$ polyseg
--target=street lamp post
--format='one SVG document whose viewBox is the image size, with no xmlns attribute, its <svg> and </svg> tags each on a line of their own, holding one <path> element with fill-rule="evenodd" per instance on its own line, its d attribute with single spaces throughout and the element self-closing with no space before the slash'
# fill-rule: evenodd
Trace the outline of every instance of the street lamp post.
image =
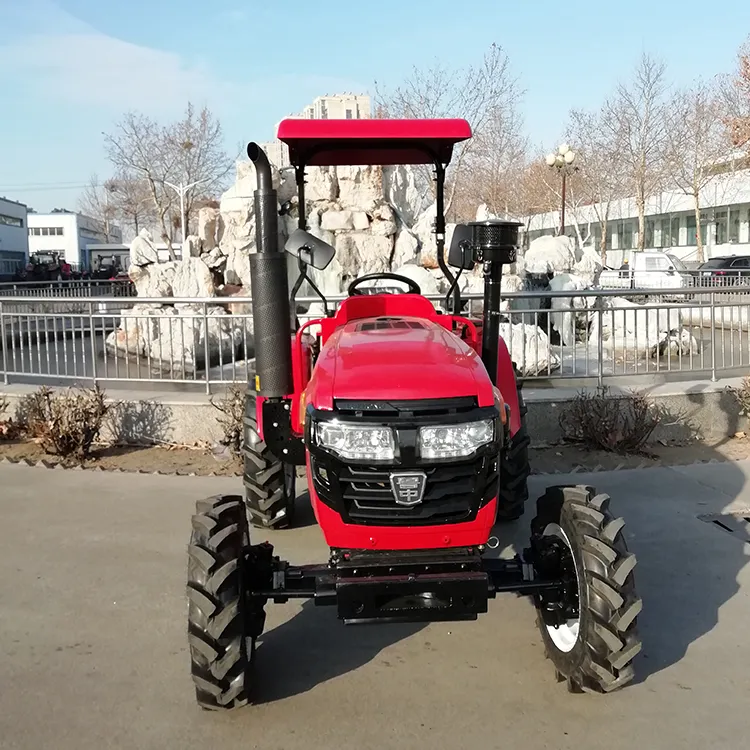
<svg viewBox="0 0 750 750">
<path fill-rule="evenodd" d="M 186 222 L 185 197 L 192 188 L 204 182 L 209 181 L 206 179 L 202 179 L 186 185 L 182 182 L 178 185 L 165 181 L 163 183 L 177 192 L 180 198 L 181 230 L 183 252 L 186 239 Z"/>
<path fill-rule="evenodd" d="M 559 234 L 564 234 L 565 227 L 566 187 L 566 179 L 569 173 L 575 172 L 578 168 L 574 166 L 576 156 L 575 152 L 571 150 L 568 144 L 563 144 L 559 146 L 557 153 L 549 153 L 546 157 L 545 161 L 550 168 L 556 170 L 561 175 L 562 185 L 561 218 Z"/>
</svg>

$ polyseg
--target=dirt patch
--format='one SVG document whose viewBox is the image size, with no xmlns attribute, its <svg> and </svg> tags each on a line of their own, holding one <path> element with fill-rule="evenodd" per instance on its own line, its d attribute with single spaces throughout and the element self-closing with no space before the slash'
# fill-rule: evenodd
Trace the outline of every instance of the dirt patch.
<svg viewBox="0 0 750 750">
<path fill-rule="evenodd" d="M 530 451 L 530 461 L 533 474 L 565 473 L 573 471 L 604 471 L 624 469 L 645 468 L 667 465 L 686 465 L 703 462 L 716 461 L 735 461 L 750 458 L 750 440 L 741 432 L 737 437 L 728 438 L 716 443 L 693 442 L 685 443 L 658 443 L 649 445 L 643 454 L 635 455 L 622 455 L 600 451 L 592 451 L 577 445 L 566 444 L 538 447 L 532 447 Z"/>
<path fill-rule="evenodd" d="M 750 458 L 750 439 L 742 434 L 714 444 L 696 442 L 676 444 L 657 444 L 649 446 L 648 452 L 641 455 L 621 455 L 599 451 L 590 451 L 578 446 L 568 444 L 532 447 L 530 451 L 530 461 L 533 474 L 543 474 L 645 468 L 664 465 L 683 465 L 712 461 L 732 461 Z M 216 457 L 209 450 L 167 446 L 122 446 L 96 449 L 91 458 L 83 464 L 83 469 L 96 470 L 207 476 L 238 476 L 242 474 L 242 461 L 236 457 Z M 67 468 L 75 467 L 77 462 L 46 454 L 37 443 L 23 441 L 0 441 L 0 460 L 43 462 L 51 467 L 61 465 Z"/>
<path fill-rule="evenodd" d="M 91 457 L 81 465 L 85 469 L 99 469 L 107 471 L 116 471 L 150 473 L 159 472 L 169 474 L 208 476 L 234 476 L 242 474 L 242 463 L 238 457 L 218 458 L 207 450 L 182 447 L 160 446 L 119 446 L 95 449 Z M 50 466 L 62 465 L 66 468 L 72 468 L 78 465 L 76 461 L 63 459 L 45 453 L 38 444 L 32 442 L 13 441 L 0 443 L 0 461 L 4 458 L 15 462 L 24 460 L 36 463 L 43 461 Z"/>
</svg>

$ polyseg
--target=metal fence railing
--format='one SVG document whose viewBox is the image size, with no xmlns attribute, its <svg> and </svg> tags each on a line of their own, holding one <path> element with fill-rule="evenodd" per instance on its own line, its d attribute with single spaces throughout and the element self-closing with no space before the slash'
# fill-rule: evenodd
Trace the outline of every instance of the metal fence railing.
<svg viewBox="0 0 750 750">
<path fill-rule="evenodd" d="M 49 297 L 0 295 L 0 374 L 4 382 L 97 382 L 132 386 L 137 383 L 209 390 L 218 385 L 247 381 L 254 371 L 253 328 L 250 299 L 233 297 L 202 299 L 143 298 L 109 295 L 50 301 Z M 725 289 L 670 290 L 645 297 L 644 291 L 596 290 L 561 292 L 540 291 L 504 295 L 501 333 L 524 379 L 542 384 L 548 381 L 603 382 L 617 377 L 656 376 L 664 379 L 736 375 L 750 368 L 750 286 Z M 481 315 L 482 295 L 468 295 L 466 314 Z M 444 309 L 443 297 L 429 297 L 439 309 Z M 299 315 L 302 322 L 322 315 Z M 303 305 L 317 301 L 307 297 L 298 301 Z M 333 309 L 344 297 L 329 300 Z"/>
<path fill-rule="evenodd" d="M 59 313 L 73 314 L 86 312 L 88 299 L 93 298 L 109 298 L 136 297 L 135 285 L 129 280 L 81 280 L 30 282 L 12 282 L 0 283 L 0 302 L 9 298 L 24 298 L 22 303 L 16 305 L 8 300 L 4 307 L 5 312 L 54 314 Z"/>
</svg>

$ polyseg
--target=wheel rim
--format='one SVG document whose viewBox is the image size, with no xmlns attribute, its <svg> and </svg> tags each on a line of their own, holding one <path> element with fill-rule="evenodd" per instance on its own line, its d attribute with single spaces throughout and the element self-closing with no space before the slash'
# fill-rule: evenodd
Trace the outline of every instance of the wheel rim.
<svg viewBox="0 0 750 750">
<path fill-rule="evenodd" d="M 578 616 L 573 618 L 566 618 L 565 622 L 558 625 L 544 623 L 548 634 L 554 646 L 563 653 L 568 653 L 573 650 L 580 637 L 580 605 L 579 607 Z M 572 560 L 575 573 L 577 591 L 580 590 L 579 583 L 579 573 L 571 543 L 565 531 L 557 524 L 548 524 L 544 531 L 544 536 L 556 536 L 565 544 Z"/>
</svg>

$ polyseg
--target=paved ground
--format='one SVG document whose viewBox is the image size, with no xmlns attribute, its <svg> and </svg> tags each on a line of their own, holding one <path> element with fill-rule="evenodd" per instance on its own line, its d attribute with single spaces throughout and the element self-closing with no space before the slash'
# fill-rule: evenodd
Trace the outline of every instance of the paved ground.
<svg viewBox="0 0 750 750">
<path fill-rule="evenodd" d="M 646 647 L 637 664 L 640 682 L 610 697 L 569 695 L 554 681 L 550 664 L 544 660 L 529 603 L 512 597 L 493 602 L 490 613 L 475 623 L 343 628 L 330 610 L 290 605 L 270 607 L 269 630 L 258 652 L 263 703 L 226 716 L 204 713 L 194 706 L 186 652 L 184 586 L 185 548 L 193 502 L 203 495 L 237 490 L 237 480 L 110 475 L 0 465 L 0 748 L 31 750 L 242 748 L 326 750 L 337 747 L 447 750 L 508 747 L 593 749 L 746 748 L 750 678 L 747 659 L 750 618 L 748 548 L 741 539 L 697 519 L 697 515 L 750 506 L 750 462 L 572 476 L 576 482 L 589 481 L 613 494 L 615 508 L 627 517 L 631 546 L 639 557 L 639 588 L 645 603 L 641 627 Z M 297 562 L 324 558 L 325 550 L 318 529 L 310 526 L 275 536 L 279 551 Z M 534 477 L 535 493 L 558 477 Z"/>
</svg>

